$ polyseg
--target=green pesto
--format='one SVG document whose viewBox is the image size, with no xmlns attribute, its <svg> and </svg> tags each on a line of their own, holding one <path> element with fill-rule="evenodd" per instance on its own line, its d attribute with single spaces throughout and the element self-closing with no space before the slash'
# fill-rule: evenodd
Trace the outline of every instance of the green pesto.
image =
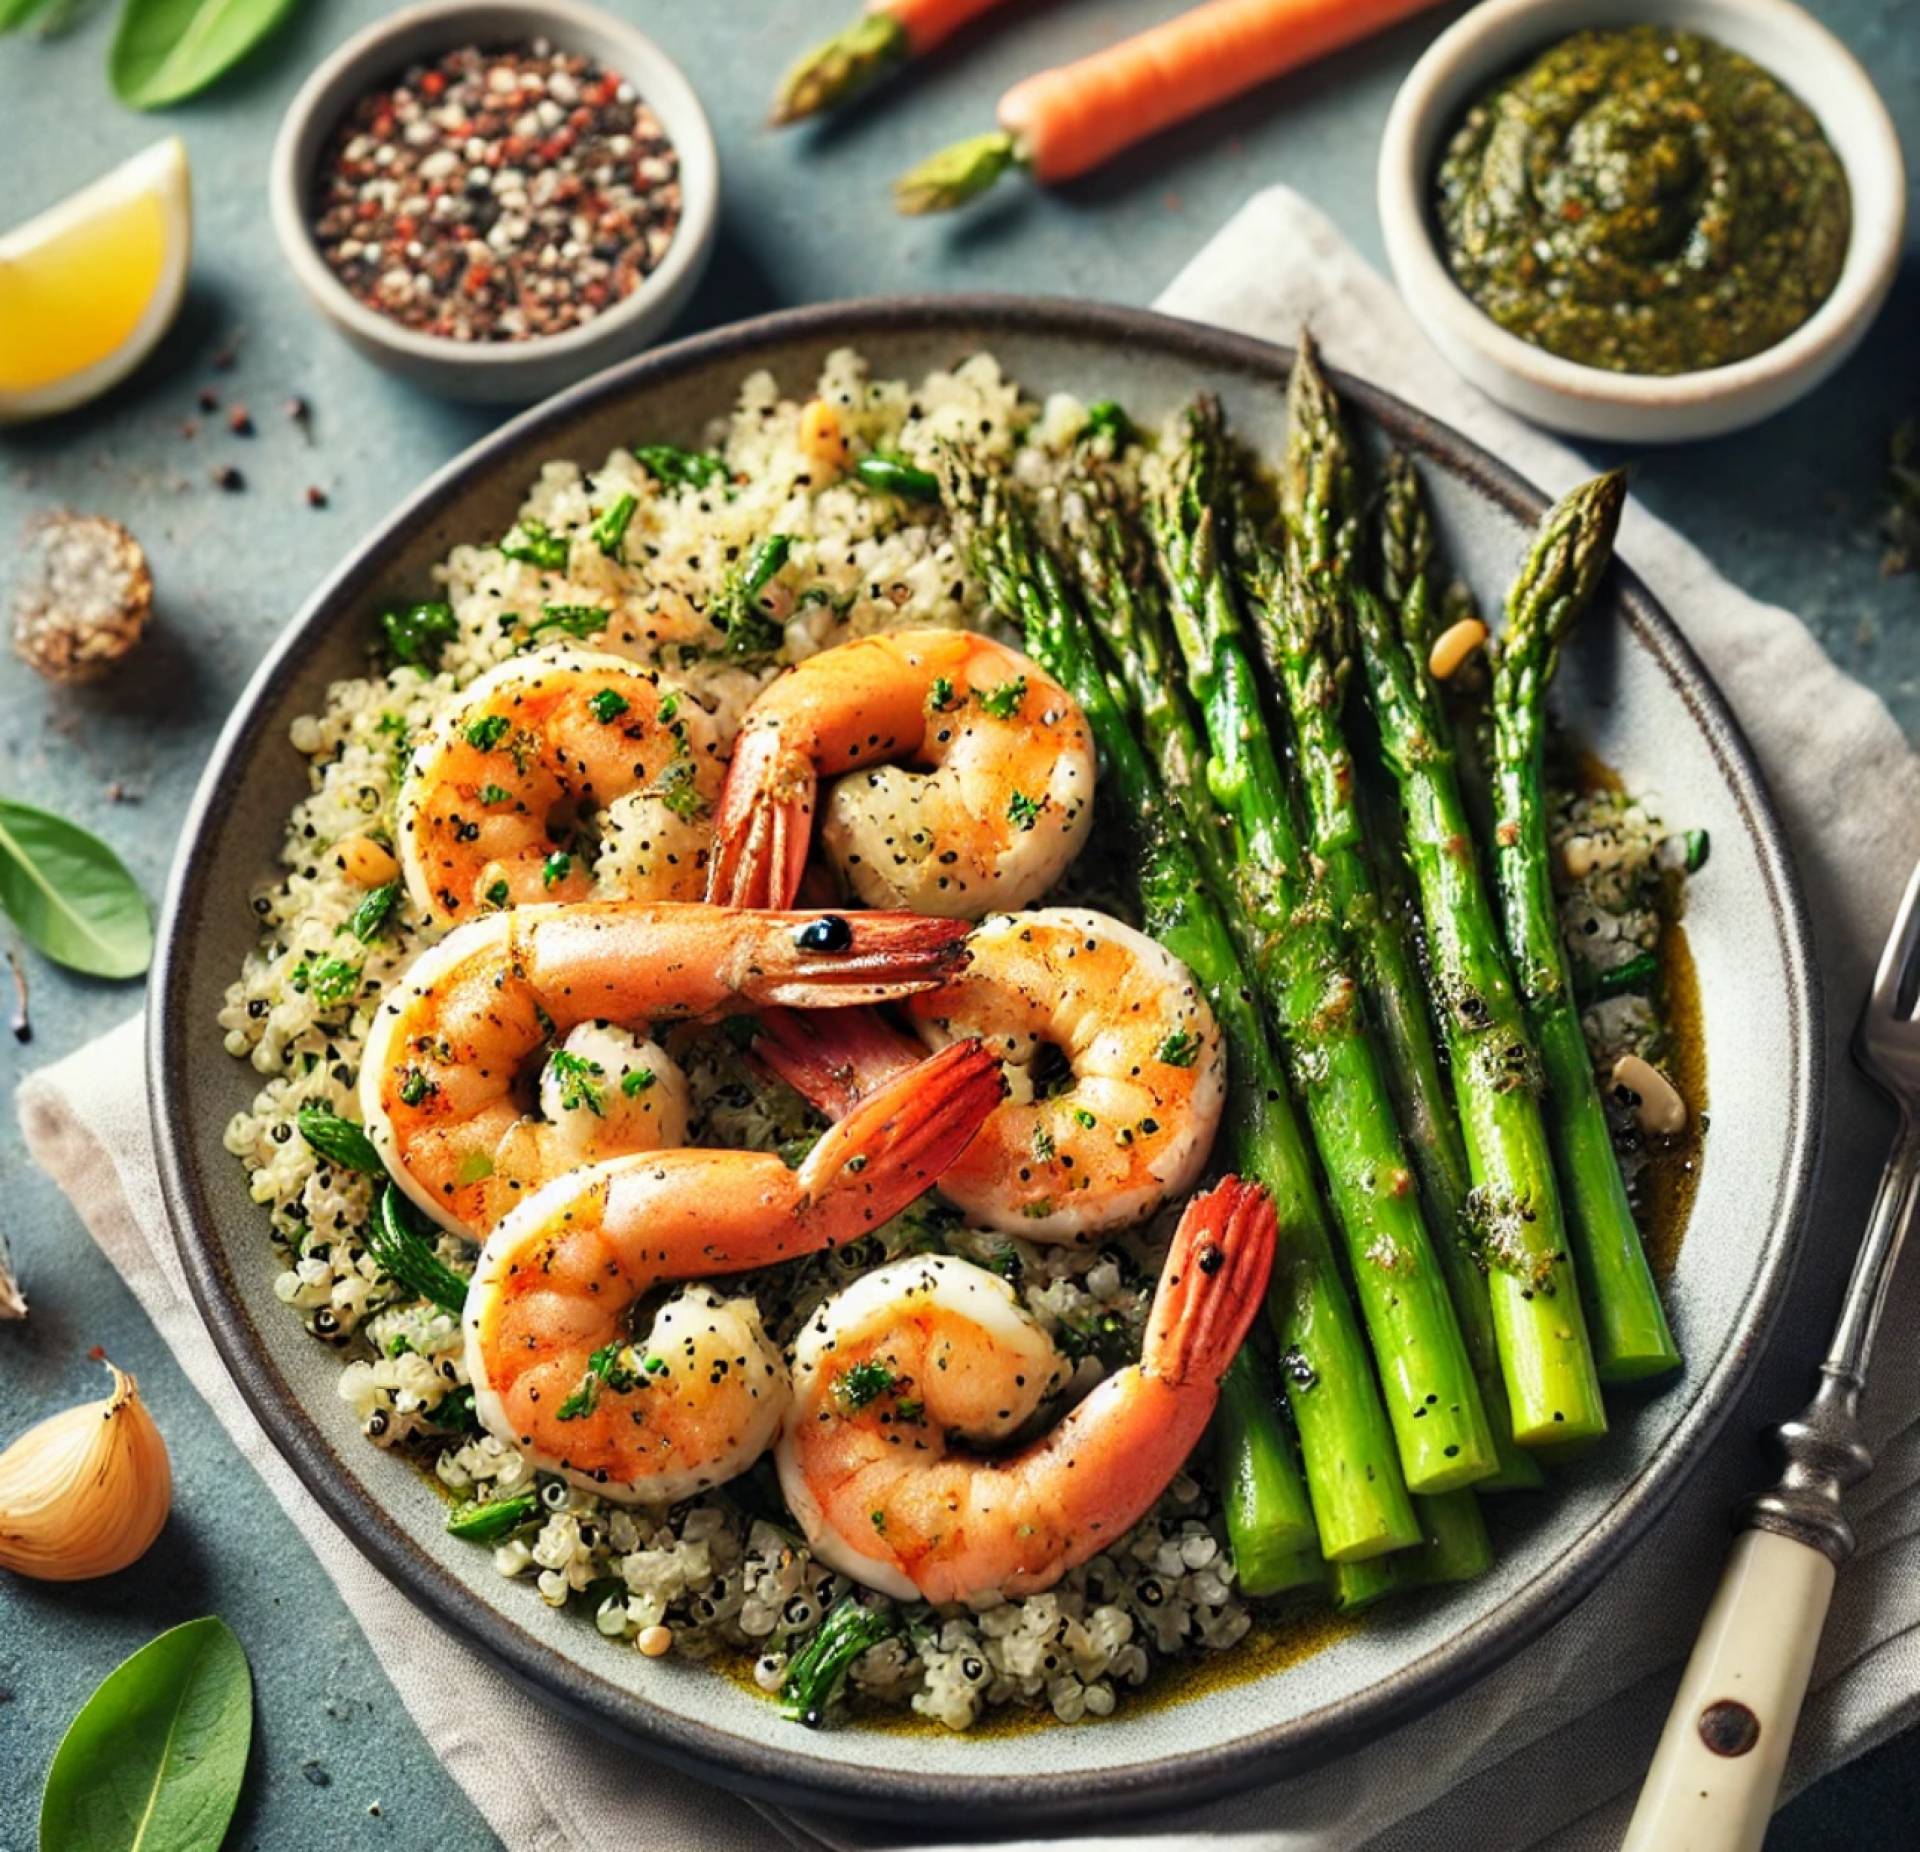
<svg viewBox="0 0 1920 1852">
<path fill-rule="evenodd" d="M 1467 294 L 1508 331 L 1567 359 L 1619 372 L 1670 374 L 1728 365 L 1775 345 L 1807 320 L 1834 289 L 1851 235 L 1850 195 L 1843 168 L 1811 111 L 1770 73 L 1711 39 L 1661 26 L 1577 32 L 1495 87 L 1468 112 L 1447 147 L 1437 173 L 1437 212 L 1448 264 Z"/>
</svg>

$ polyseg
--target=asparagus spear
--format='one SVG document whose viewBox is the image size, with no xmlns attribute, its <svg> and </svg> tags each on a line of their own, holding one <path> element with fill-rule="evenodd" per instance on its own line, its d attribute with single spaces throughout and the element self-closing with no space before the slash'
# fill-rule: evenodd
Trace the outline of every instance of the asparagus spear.
<svg viewBox="0 0 1920 1852">
<path fill-rule="evenodd" d="M 1509 955 L 1547 1079 L 1547 1111 L 1565 1187 L 1568 1222 L 1588 1310 L 1596 1362 L 1603 1381 L 1633 1380 L 1666 1373 L 1680 1360 L 1627 1198 L 1574 998 L 1551 885 L 1544 785 L 1545 699 L 1562 640 L 1585 609 L 1608 562 L 1625 492 L 1624 475 L 1612 471 L 1573 490 L 1548 514 L 1507 600 L 1505 628 L 1493 680 L 1494 786 L 1498 816 L 1494 860 Z"/>
<path fill-rule="evenodd" d="M 1408 855 L 1420 897 L 1435 996 L 1451 1056 L 1451 1077 L 1473 1178 L 1470 1211 L 1478 1252 L 1487 1271 L 1495 1332 L 1517 1442 L 1530 1448 L 1571 1444 L 1602 1435 L 1607 1424 L 1575 1280 L 1540 1100 L 1538 1062 L 1504 958 L 1500 934 L 1480 875 L 1454 757 L 1422 646 L 1402 629 L 1404 619 L 1355 580 L 1349 599 L 1384 756 L 1399 791 Z"/>
<path fill-rule="evenodd" d="M 1205 987 L 1230 1050 L 1234 1073 L 1229 1140 L 1235 1169 L 1264 1183 L 1273 1196 L 1282 1236 L 1268 1307 L 1282 1351 L 1282 1377 L 1300 1439 L 1312 1514 L 1323 1554 L 1332 1559 L 1357 1558 L 1412 1545 L 1420 1536 L 1362 1339 L 1334 1262 L 1311 1162 L 1288 1099 L 1285 1075 L 1208 882 L 1205 865 L 1141 746 L 1100 657 L 1098 640 L 1048 549 L 1036 544 L 1025 509 L 1001 485 L 968 472 L 953 458 L 943 487 L 995 605 L 1023 629 L 1029 650 L 1078 700 L 1099 745 L 1117 814 L 1129 833 L 1129 850 L 1149 930 L 1185 961 Z M 1292 1512 L 1281 1510 L 1270 1529 L 1292 1529 Z"/>
<path fill-rule="evenodd" d="M 1188 413 L 1185 439 L 1151 519 L 1174 632 L 1205 720 L 1211 789 L 1224 805 L 1233 832 L 1242 942 L 1286 1044 L 1295 1090 L 1305 1107 L 1331 1192 L 1410 1490 L 1421 1493 L 1456 1490 L 1494 1472 L 1497 1456 L 1475 1378 L 1418 1204 L 1412 1174 L 1368 1030 L 1359 981 L 1339 932 L 1339 891 L 1319 879 L 1299 842 L 1287 778 L 1269 735 L 1222 546 L 1227 477 L 1225 440 L 1216 403 L 1203 401 Z"/>
<path fill-rule="evenodd" d="M 1351 673 L 1351 627 L 1345 610 L 1361 509 L 1353 449 L 1310 338 L 1303 330 L 1289 385 L 1289 437 L 1283 483 L 1285 570 L 1276 567 L 1250 523 L 1239 528 L 1254 607 L 1264 620 L 1264 639 L 1295 726 L 1314 849 L 1363 972 L 1395 1104 L 1413 1151 L 1462 1331 L 1488 1410 L 1499 1461 L 1491 1489 L 1530 1489 L 1542 1483 L 1540 1469 L 1514 1443 L 1485 1286 L 1468 1248 L 1467 1197 L 1470 1183 L 1459 1126 L 1436 1049 L 1427 992 L 1405 912 L 1387 907 L 1367 844 L 1353 759 L 1341 715 L 1342 696 Z"/>
</svg>

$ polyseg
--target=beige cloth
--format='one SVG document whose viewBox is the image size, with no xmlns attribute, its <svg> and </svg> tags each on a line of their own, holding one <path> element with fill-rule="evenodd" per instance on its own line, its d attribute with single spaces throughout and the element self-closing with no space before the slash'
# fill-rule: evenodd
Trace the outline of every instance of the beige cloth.
<svg viewBox="0 0 1920 1852">
<path fill-rule="evenodd" d="M 1434 1715 L 1323 1771 L 1142 1828 L 1128 1843 L 1145 1849 L 1217 1838 L 1241 1852 L 1549 1847 L 1562 1852 L 1615 1846 L 1678 1670 L 1722 1559 L 1727 1504 L 1762 1471 L 1750 1434 L 1798 1402 L 1819 1351 L 1887 1137 L 1887 1122 L 1845 1060 L 1845 1039 L 1904 875 L 1920 851 L 1920 766 L 1880 701 L 1833 667 L 1798 620 L 1736 591 L 1686 541 L 1636 508 L 1623 527 L 1620 550 L 1681 622 L 1744 721 L 1794 836 L 1816 928 L 1832 1033 L 1828 1163 L 1795 1293 L 1754 1391 L 1689 1491 L 1600 1590 L 1535 1646 Z M 780 1814 L 606 1748 L 537 1708 L 482 1657 L 434 1632 L 329 1523 L 234 1395 L 188 1296 L 158 1198 L 135 1021 L 25 1083 L 19 1105 L 32 1151 L 61 1184 L 230 1435 L 313 1545 L 428 1740 L 512 1851 L 724 1852 L 786 1840 L 805 1850 L 925 1845 L 932 1833 Z M 1304 200 L 1278 189 L 1255 198 L 1172 286 L 1161 306 L 1195 319 L 1282 340 L 1308 320 L 1332 363 L 1410 398 L 1554 491 L 1585 473 L 1577 458 L 1465 388 L 1429 350 L 1390 289 Z M 1868 1409 L 1880 1465 L 1852 1506 L 1862 1548 L 1841 1579 L 1789 1775 L 1790 1791 L 1920 1718 L 1920 1349 L 1897 1339 L 1920 1323 L 1920 1270 L 1910 1268 L 1896 1288 Z"/>
</svg>

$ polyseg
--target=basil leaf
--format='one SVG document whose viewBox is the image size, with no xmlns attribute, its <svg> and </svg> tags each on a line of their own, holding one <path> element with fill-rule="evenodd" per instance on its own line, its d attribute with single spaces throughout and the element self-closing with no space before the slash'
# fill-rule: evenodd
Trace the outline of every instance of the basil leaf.
<svg viewBox="0 0 1920 1852">
<path fill-rule="evenodd" d="M 109 56 L 109 75 L 119 99 L 137 109 L 155 109 L 184 100 L 220 77 L 290 16 L 300 0 L 126 0 Z"/>
<path fill-rule="evenodd" d="M 102 1682 L 71 1723 L 48 1772 L 39 1821 L 39 1852 L 208 1852 L 223 1840 L 241 1789 L 252 1735 L 252 1681 L 245 1654 L 231 1630 L 218 1617 L 206 1617 L 166 1631 L 127 1659 Z"/>
<path fill-rule="evenodd" d="M 10 31 L 24 24 L 36 13 L 49 4 L 51 0 L 0 0 L 0 33 Z"/>
<path fill-rule="evenodd" d="M 133 878 L 111 848 L 85 830 L 51 812 L 0 797 L 0 903 L 29 943 L 54 961 L 90 975 L 111 978 L 135 978 L 146 971 L 154 946 L 149 907 Z"/>
</svg>

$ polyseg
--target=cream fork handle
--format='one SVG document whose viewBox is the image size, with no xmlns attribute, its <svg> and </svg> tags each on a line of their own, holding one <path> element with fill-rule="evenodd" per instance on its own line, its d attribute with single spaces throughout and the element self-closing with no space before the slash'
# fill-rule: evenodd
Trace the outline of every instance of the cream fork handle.
<svg viewBox="0 0 1920 1852">
<path fill-rule="evenodd" d="M 1832 1561 L 1817 1549 L 1771 1531 L 1748 1530 L 1736 1542 L 1692 1653 L 1626 1835 L 1621 1852 L 1753 1852 L 1761 1846 L 1775 1801 L 1830 1601 L 1836 1570 Z"/>
</svg>

